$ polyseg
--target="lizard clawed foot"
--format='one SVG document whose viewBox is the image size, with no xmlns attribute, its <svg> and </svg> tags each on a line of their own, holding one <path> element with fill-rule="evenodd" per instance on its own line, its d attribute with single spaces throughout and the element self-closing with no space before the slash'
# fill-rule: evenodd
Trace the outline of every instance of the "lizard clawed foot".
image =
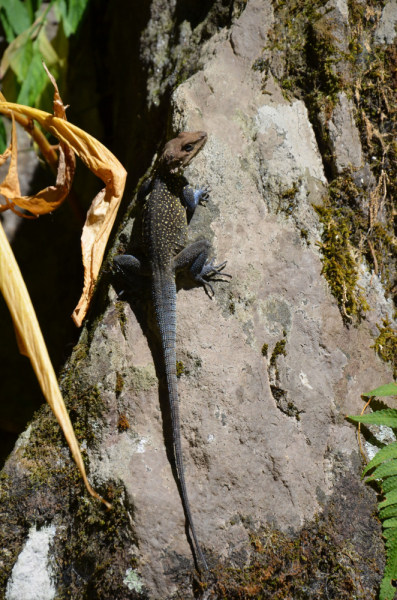
<svg viewBox="0 0 397 600">
<path fill-rule="evenodd" d="M 232 275 L 222 272 L 228 261 L 225 261 L 219 265 L 214 265 L 214 257 L 208 264 L 204 265 L 202 269 L 200 274 L 195 279 L 200 282 L 204 287 L 207 291 L 206 285 L 210 288 L 212 293 L 212 298 L 215 294 L 214 289 L 210 281 L 204 280 L 203 277 L 208 277 L 208 276 L 212 277 L 218 274 L 227 277 L 232 278 Z M 226 281 L 221 279 L 218 281 Z"/>
<path fill-rule="evenodd" d="M 198 185 L 197 184 L 195 190 L 199 195 L 199 202 L 208 200 L 211 192 L 211 189 L 209 185 L 207 185 L 202 187 Z"/>
</svg>

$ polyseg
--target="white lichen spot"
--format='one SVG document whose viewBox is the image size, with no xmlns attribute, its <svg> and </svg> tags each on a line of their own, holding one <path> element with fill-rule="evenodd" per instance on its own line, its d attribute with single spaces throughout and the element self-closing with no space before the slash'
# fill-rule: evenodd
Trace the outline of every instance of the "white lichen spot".
<svg viewBox="0 0 397 600">
<path fill-rule="evenodd" d="M 209 443 L 215 440 L 215 436 L 213 434 L 209 434 L 207 438 L 207 442 Z"/>
<path fill-rule="evenodd" d="M 309 389 L 313 389 L 311 385 L 310 385 L 306 374 L 302 371 L 299 373 L 299 377 L 302 384 L 303 385 Z"/>
<path fill-rule="evenodd" d="M 48 560 L 48 556 L 50 543 L 55 535 L 56 529 L 54 525 L 51 525 L 37 530 L 35 526 L 31 528 L 25 545 L 13 567 L 12 572 L 7 584 L 5 600 L 54 600 L 56 592 L 53 580 L 53 574 Z"/>
<path fill-rule="evenodd" d="M 124 577 L 123 583 L 127 586 L 129 590 L 133 590 L 138 593 L 142 593 L 143 587 L 143 585 L 139 577 L 138 573 L 134 570 L 130 568 L 128 570 L 127 568 L 125 579 Z"/>
<path fill-rule="evenodd" d="M 136 452 L 139 453 L 144 453 L 145 451 L 145 446 L 148 442 L 148 440 L 144 438 L 140 438 L 138 442 L 136 448 Z"/>
<path fill-rule="evenodd" d="M 393 431 L 390 427 L 384 426 L 375 427 L 370 425 L 366 425 L 374 436 L 378 441 L 384 444 L 388 444 L 392 443 L 396 441 L 396 437 Z M 370 462 L 381 448 L 375 444 L 371 444 L 368 440 L 364 444 L 365 454 Z"/>
</svg>

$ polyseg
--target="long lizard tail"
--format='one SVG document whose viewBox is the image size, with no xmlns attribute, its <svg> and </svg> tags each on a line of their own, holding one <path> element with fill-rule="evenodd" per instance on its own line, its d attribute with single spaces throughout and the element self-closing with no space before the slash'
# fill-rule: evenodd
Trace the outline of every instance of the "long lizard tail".
<svg viewBox="0 0 397 600">
<path fill-rule="evenodd" d="M 190 508 L 185 479 L 181 442 L 180 422 L 176 370 L 176 288 L 174 274 L 158 275 L 152 279 L 152 295 L 158 327 L 159 327 L 163 350 L 169 399 L 171 412 L 174 452 L 179 480 L 181 485 L 182 499 L 189 526 L 192 534 L 197 555 L 207 571 L 208 567 L 197 539 Z"/>
</svg>

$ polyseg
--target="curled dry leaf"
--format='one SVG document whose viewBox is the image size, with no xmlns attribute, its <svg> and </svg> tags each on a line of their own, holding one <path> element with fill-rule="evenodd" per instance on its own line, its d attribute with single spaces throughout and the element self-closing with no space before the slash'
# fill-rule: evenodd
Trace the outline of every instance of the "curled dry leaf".
<svg viewBox="0 0 397 600">
<path fill-rule="evenodd" d="M 124 190 L 127 173 L 121 164 L 110 151 L 97 140 L 77 127 L 61 118 L 37 109 L 12 103 L 0 102 L 0 112 L 7 114 L 10 110 L 36 120 L 43 128 L 51 133 L 78 155 L 86 166 L 104 181 L 106 187 L 95 198 L 88 212 L 82 235 L 82 247 L 84 271 L 84 287 L 82 296 L 73 314 L 73 319 L 76 325 L 80 326 L 87 311 L 106 246 Z"/>
<path fill-rule="evenodd" d="M 56 182 L 55 186 L 50 186 L 36 194 L 31 196 L 21 196 L 20 186 L 17 169 L 17 136 L 14 113 L 11 113 L 12 119 L 12 126 L 11 143 L 0 159 L 4 162 L 11 153 L 11 159 L 9 169 L 6 178 L 0 186 L 0 193 L 7 199 L 7 204 L 0 206 L 1 213 L 9 208 L 21 216 L 26 216 L 19 212 L 15 211 L 14 206 L 28 210 L 35 216 L 43 215 L 53 211 L 61 205 L 69 194 L 73 180 L 75 169 L 75 157 L 73 152 L 69 146 L 62 141 L 60 145 L 58 166 Z M 66 120 L 66 113 L 55 80 L 44 65 L 45 68 L 54 86 L 54 114 L 60 118 Z M 1 95 L 4 102 L 5 98 Z"/>
<path fill-rule="evenodd" d="M 109 509 L 111 505 L 104 500 L 93 490 L 88 481 L 79 447 L 69 416 L 59 389 L 57 381 L 37 319 L 36 315 L 25 284 L 10 246 L 0 222 L 0 289 L 5 299 L 13 319 L 19 346 L 25 355 L 29 357 L 42 390 L 53 412 L 61 426 L 75 461 L 79 469 L 89 493 L 94 497 L 102 501 Z"/>
</svg>

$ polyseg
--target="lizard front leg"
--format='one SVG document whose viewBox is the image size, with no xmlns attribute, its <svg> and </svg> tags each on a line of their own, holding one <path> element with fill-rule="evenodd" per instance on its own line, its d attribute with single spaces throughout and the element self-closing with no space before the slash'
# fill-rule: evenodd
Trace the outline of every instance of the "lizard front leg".
<svg viewBox="0 0 397 600">
<path fill-rule="evenodd" d="M 212 277 L 218 274 L 231 278 L 233 276 L 222 272 L 227 263 L 227 260 L 219 265 L 214 265 L 214 258 L 208 263 L 208 256 L 210 244 L 207 240 L 201 240 L 192 244 L 180 252 L 173 260 L 173 267 L 175 271 L 188 267 L 190 267 L 190 272 L 194 280 L 202 285 L 205 289 L 208 284 L 213 296 L 215 293 L 213 287 L 210 281 L 205 280 L 204 277 Z"/>
<path fill-rule="evenodd" d="M 189 211 L 193 212 L 201 200 L 206 200 L 209 198 L 210 190 L 209 186 L 199 187 L 197 185 L 195 189 L 189 185 L 185 185 L 182 190 L 182 198 L 185 205 Z"/>
</svg>

